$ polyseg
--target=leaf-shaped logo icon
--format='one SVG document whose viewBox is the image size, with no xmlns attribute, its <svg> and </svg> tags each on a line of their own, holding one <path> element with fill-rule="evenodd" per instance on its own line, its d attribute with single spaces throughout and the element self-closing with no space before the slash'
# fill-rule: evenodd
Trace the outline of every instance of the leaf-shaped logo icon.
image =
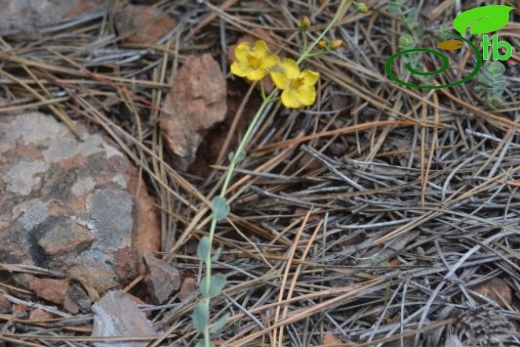
<svg viewBox="0 0 520 347">
<path fill-rule="evenodd" d="M 447 50 L 457 50 L 463 47 L 463 42 L 459 40 L 448 40 L 443 42 L 442 42 L 437 45 L 437 48 Z"/>
<path fill-rule="evenodd" d="M 470 10 L 464 11 L 454 19 L 453 24 L 454 28 L 463 36 L 466 32 L 467 28 L 471 26 L 470 30 L 470 34 L 483 34 L 498 30 L 504 27 L 509 22 L 509 12 L 514 9 L 513 7 L 501 5 L 490 5 L 488 6 L 478 7 Z"/>
</svg>

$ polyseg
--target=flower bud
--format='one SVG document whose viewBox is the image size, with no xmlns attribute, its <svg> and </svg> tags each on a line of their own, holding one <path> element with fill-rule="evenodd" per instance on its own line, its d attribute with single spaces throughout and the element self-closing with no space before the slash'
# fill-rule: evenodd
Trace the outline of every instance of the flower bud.
<svg viewBox="0 0 520 347">
<path fill-rule="evenodd" d="M 322 40 L 318 42 L 317 45 L 320 49 L 324 50 L 328 49 L 328 45 L 327 41 L 323 40 Z"/>
<path fill-rule="evenodd" d="M 362 3 L 356 3 L 356 5 L 355 6 L 358 11 L 362 13 L 368 13 L 369 11 L 369 10 L 366 4 Z"/>
<path fill-rule="evenodd" d="M 333 40 L 331 44 L 331 48 L 335 50 L 336 49 L 340 48 L 343 44 L 343 41 L 338 39 L 334 40 Z"/>
<path fill-rule="evenodd" d="M 309 18 L 306 16 L 302 16 L 299 22 L 299 27 L 304 30 L 306 30 L 311 26 L 311 22 Z"/>
</svg>

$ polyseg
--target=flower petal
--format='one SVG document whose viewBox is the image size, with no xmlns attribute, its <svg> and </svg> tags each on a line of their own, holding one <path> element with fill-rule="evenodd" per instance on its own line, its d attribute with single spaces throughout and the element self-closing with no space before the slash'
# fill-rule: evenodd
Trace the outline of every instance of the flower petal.
<svg viewBox="0 0 520 347">
<path fill-rule="evenodd" d="M 250 71 L 250 66 L 246 64 L 243 64 L 238 61 L 234 61 L 236 62 L 233 62 L 230 68 L 231 73 L 240 77 L 244 77 L 248 75 Z"/>
<path fill-rule="evenodd" d="M 281 96 L 281 100 L 283 105 L 289 108 L 299 108 L 303 105 L 299 102 L 297 95 L 294 91 L 294 90 L 289 88 L 283 91 Z"/>
<path fill-rule="evenodd" d="M 244 41 L 237 45 L 235 49 L 235 54 L 236 60 L 241 61 L 246 61 L 248 56 L 251 52 L 251 46 L 249 42 Z"/>
<path fill-rule="evenodd" d="M 277 88 L 282 89 L 286 89 L 290 82 L 290 81 L 284 73 L 275 71 L 270 72 L 270 76 L 274 84 L 275 84 Z"/>
<path fill-rule="evenodd" d="M 287 77 L 287 78 L 292 79 L 290 80 L 298 78 L 300 71 L 299 67 L 296 61 L 292 59 L 286 58 L 279 64 L 284 74 L 285 73 Z"/>
<path fill-rule="evenodd" d="M 273 54 L 268 54 L 262 61 L 262 69 L 267 70 L 269 70 L 275 67 L 279 62 L 279 58 L 277 55 Z"/>
<path fill-rule="evenodd" d="M 252 53 L 256 58 L 261 59 L 267 56 L 270 52 L 268 47 L 265 41 L 261 40 L 258 40 L 254 45 Z"/>
<path fill-rule="evenodd" d="M 309 86 L 313 86 L 318 80 L 320 75 L 318 74 L 320 73 L 310 70 L 306 69 L 301 73 L 299 77 L 303 79 L 303 84 Z"/>
<path fill-rule="evenodd" d="M 260 80 L 265 77 L 266 74 L 264 70 L 262 69 L 251 69 L 246 76 L 246 78 L 252 81 L 256 81 Z"/>
<path fill-rule="evenodd" d="M 307 106 L 311 105 L 315 102 L 316 94 L 315 88 L 313 86 L 303 85 L 304 86 L 300 86 L 297 90 L 294 90 L 294 93 L 299 103 L 300 103 Z"/>
</svg>

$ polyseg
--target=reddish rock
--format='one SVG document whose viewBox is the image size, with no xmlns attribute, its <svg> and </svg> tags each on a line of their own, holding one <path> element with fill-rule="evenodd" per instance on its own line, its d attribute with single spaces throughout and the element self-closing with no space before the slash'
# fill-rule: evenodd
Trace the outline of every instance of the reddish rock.
<svg viewBox="0 0 520 347">
<path fill-rule="evenodd" d="M 138 258 L 135 249 L 131 247 L 126 247 L 119 250 L 115 253 L 115 268 L 118 276 L 121 282 L 124 283 L 134 278 L 137 274 Z"/>
<path fill-rule="evenodd" d="M 17 304 L 14 306 L 13 315 L 14 317 L 20 319 L 24 319 L 28 317 L 28 310 L 26 305 L 24 304 Z"/>
<path fill-rule="evenodd" d="M 182 284 L 179 291 L 179 297 L 182 301 L 186 299 L 193 294 L 196 290 L 196 282 L 194 278 L 190 277 L 186 277 L 182 282 Z"/>
<path fill-rule="evenodd" d="M 57 255 L 71 252 L 75 252 L 78 254 L 89 247 L 95 239 L 93 233 L 89 230 L 88 226 L 81 225 L 71 219 L 64 218 L 58 222 L 38 239 L 38 245 L 42 247 L 44 252 L 48 255 Z"/>
<path fill-rule="evenodd" d="M 41 309 L 35 309 L 30 312 L 29 319 L 33 321 L 45 321 L 49 320 L 53 318 L 53 315 L 50 313 Z"/>
<path fill-rule="evenodd" d="M 62 306 L 65 297 L 69 288 L 69 284 L 61 280 L 54 279 L 48 278 L 35 278 L 29 282 L 29 289 L 34 292 L 35 295 L 40 298 L 51 302 Z"/>
<path fill-rule="evenodd" d="M 327 333 L 323 335 L 322 340 L 322 345 L 327 346 L 332 346 L 341 345 L 344 343 L 332 334 L 328 333 Z"/>
<path fill-rule="evenodd" d="M 131 301 L 137 305 L 146 305 L 146 303 L 138 297 L 133 295 L 129 293 L 126 293 L 126 294 Z M 145 314 L 146 318 L 150 318 L 152 313 L 151 311 L 146 311 Z"/>
<path fill-rule="evenodd" d="M 180 274 L 178 270 L 169 264 L 154 257 L 152 253 L 146 253 L 144 256 L 146 265 L 149 271 L 146 281 L 150 294 L 159 305 L 167 301 L 170 295 L 175 291 L 179 289 L 181 283 L 180 278 Z"/>
<path fill-rule="evenodd" d="M 153 252 L 159 250 L 161 246 L 161 239 L 159 219 L 159 215 L 157 209 L 154 207 L 155 201 L 150 195 L 146 193 L 146 187 L 143 181 L 139 179 L 137 171 L 135 171 L 129 178 L 129 182 L 128 184 L 130 192 L 136 196 L 137 202 L 137 208 L 135 212 L 134 227 L 132 237 L 132 246 L 138 253 L 137 258 L 141 259 L 144 253 L 149 251 Z M 144 273 L 145 269 L 143 263 L 139 270 L 140 273 Z M 119 273 L 118 273 L 121 279 L 125 278 Z M 137 259 L 135 263 L 140 263 Z"/>
<path fill-rule="evenodd" d="M 3 293 L 0 293 L 0 313 L 9 313 L 12 307 L 12 303 L 7 299 Z"/>
<path fill-rule="evenodd" d="M 85 312 L 89 311 L 92 303 L 87 293 L 83 289 L 80 285 L 76 284 L 70 285 L 63 302 L 63 308 L 67 311 L 73 314 L 76 314 L 80 312 Z"/>
<path fill-rule="evenodd" d="M 185 170 L 194 161 L 197 149 L 209 129 L 225 119 L 227 108 L 227 96 L 225 79 L 218 63 L 208 53 L 201 56 L 190 56 L 186 57 L 184 64 L 180 69 L 165 100 L 160 118 L 160 127 L 166 143 L 170 151 L 176 155 L 178 169 Z"/>
<path fill-rule="evenodd" d="M 150 44 L 158 41 L 175 28 L 178 23 L 165 12 L 160 12 L 157 8 L 149 6 L 127 5 L 124 9 L 117 14 L 115 23 L 120 37 L 123 37 L 125 41 L 132 43 Z"/>
</svg>

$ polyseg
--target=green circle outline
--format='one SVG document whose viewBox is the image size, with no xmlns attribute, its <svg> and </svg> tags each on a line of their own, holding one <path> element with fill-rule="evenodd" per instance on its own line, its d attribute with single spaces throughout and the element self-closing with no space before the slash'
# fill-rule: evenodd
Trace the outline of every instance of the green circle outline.
<svg viewBox="0 0 520 347">
<path fill-rule="evenodd" d="M 465 78 L 459 81 L 450 84 L 437 86 L 415 85 L 401 80 L 392 72 L 391 67 L 393 61 L 400 56 L 407 53 L 416 52 L 427 52 L 432 53 L 440 57 L 443 61 L 442 67 L 438 70 L 431 72 L 423 72 L 415 71 L 411 66 L 409 62 L 407 65 L 407 70 L 413 74 L 428 76 L 444 72 L 448 68 L 449 64 L 448 58 L 441 52 L 430 49 L 419 48 L 401 51 L 389 57 L 385 65 L 386 72 L 392 80 L 398 83 L 412 88 L 429 89 L 438 89 L 452 87 L 467 82 L 475 76 L 483 65 L 483 57 L 478 48 L 470 41 L 458 35 L 448 31 L 444 31 L 462 40 L 470 46 L 477 56 L 477 62 L 472 73 Z"/>
</svg>

